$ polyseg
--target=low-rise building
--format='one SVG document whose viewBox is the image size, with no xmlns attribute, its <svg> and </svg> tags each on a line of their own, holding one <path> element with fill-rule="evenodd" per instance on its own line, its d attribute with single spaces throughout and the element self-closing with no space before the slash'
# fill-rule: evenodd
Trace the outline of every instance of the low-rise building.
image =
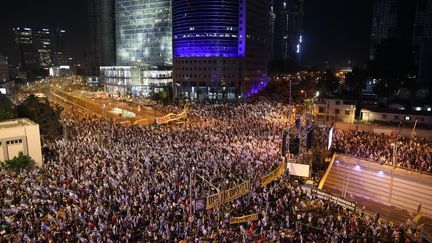
<svg viewBox="0 0 432 243">
<path fill-rule="evenodd" d="M 414 123 L 417 119 L 417 124 L 422 124 L 432 126 L 432 109 L 428 108 L 423 111 L 409 111 L 393 109 L 373 108 L 365 108 L 361 110 L 361 122 L 376 122 L 393 123 L 397 123 L 401 122 L 406 123 Z"/>
<path fill-rule="evenodd" d="M 349 101 L 339 98 L 322 98 L 318 97 L 314 104 L 313 110 L 317 120 L 333 122 L 345 122 L 350 123 L 354 122 L 355 112 L 355 105 L 353 102 Z"/>
<path fill-rule="evenodd" d="M 124 95 L 141 96 L 146 97 L 153 91 L 167 87 L 171 88 L 172 84 L 172 69 L 164 70 L 153 70 L 147 66 L 102 66 L 100 70 L 101 79 L 105 86 L 106 92 L 111 94 L 120 96 Z"/>
<path fill-rule="evenodd" d="M 42 164 L 42 156 L 40 134 L 39 129 L 39 125 L 32 121 L 26 118 L 22 119 L 16 119 L 0 122 L 0 161 L 10 160 L 19 155 L 20 152 L 31 157 L 35 161 L 36 165 L 41 166 Z"/>
<path fill-rule="evenodd" d="M 367 103 L 370 104 L 360 110 L 359 122 L 366 123 L 383 123 L 396 124 L 400 122 L 407 123 L 413 123 L 417 120 L 417 124 L 432 126 L 432 107 L 429 105 L 416 106 L 411 110 L 405 110 L 404 106 L 395 104 L 391 105 L 386 108 L 380 108 L 376 105 L 372 103 Z M 353 101 L 340 98 L 318 97 L 315 102 L 313 109 L 316 119 L 321 121 L 334 122 L 355 123 L 355 115 L 356 107 Z"/>
<path fill-rule="evenodd" d="M 65 65 L 61 65 L 63 66 L 59 66 L 51 67 L 49 69 L 49 76 L 54 77 L 62 77 L 70 75 L 74 74 L 73 73 L 70 67 L 71 66 Z"/>
</svg>

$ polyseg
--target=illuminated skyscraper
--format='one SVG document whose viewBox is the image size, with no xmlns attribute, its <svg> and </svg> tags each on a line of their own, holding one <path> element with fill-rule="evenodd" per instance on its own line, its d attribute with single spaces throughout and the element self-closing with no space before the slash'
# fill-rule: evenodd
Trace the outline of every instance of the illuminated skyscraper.
<svg viewBox="0 0 432 243">
<path fill-rule="evenodd" d="M 15 36 L 15 41 L 17 49 L 18 49 L 20 66 L 22 70 L 28 70 L 36 67 L 37 65 L 37 57 L 34 50 L 33 41 L 33 33 L 31 28 L 15 28 L 13 29 Z"/>
<path fill-rule="evenodd" d="M 231 99 L 255 93 L 266 85 L 267 79 L 269 2 L 265 1 L 239 0 L 202 0 L 198 1 L 180 0 L 173 0 L 173 44 L 174 62 L 173 71 L 174 89 L 176 96 L 184 96 L 194 99 Z"/>
<path fill-rule="evenodd" d="M 299 63 L 301 60 L 302 46 L 303 36 L 302 38 L 303 26 L 303 0 L 273 0 L 273 11 L 275 16 L 273 26 L 274 26 L 273 47 L 273 58 L 277 60 L 284 60 L 289 58 Z"/>
<path fill-rule="evenodd" d="M 115 4 L 116 14 L 116 53 L 117 65 L 130 65 L 145 64 L 151 67 L 163 67 L 172 66 L 172 51 L 171 0 L 117 0 Z"/>
<path fill-rule="evenodd" d="M 65 48 L 65 37 L 66 31 L 62 29 L 57 29 L 52 32 L 52 41 L 53 61 L 53 66 L 67 65 L 66 64 L 67 62 L 64 54 Z"/>
<path fill-rule="evenodd" d="M 8 58 L 1 55 L 0 56 L 0 83 L 4 82 L 9 81 L 9 71 L 8 62 Z"/>
<path fill-rule="evenodd" d="M 34 45 L 38 61 L 38 65 L 42 68 L 47 68 L 51 66 L 52 66 L 52 56 L 53 58 L 52 51 L 52 37 L 51 33 L 49 29 L 39 29 L 35 31 L 34 41 Z"/>
<path fill-rule="evenodd" d="M 37 29 L 25 28 L 14 28 L 13 30 L 15 34 L 15 40 L 19 53 L 20 61 L 20 65 L 23 70 L 39 69 L 43 68 L 45 69 L 57 65 L 61 65 L 61 59 L 63 58 L 64 46 L 64 35 L 66 31 L 61 29 L 52 30 L 44 28 Z"/>
</svg>

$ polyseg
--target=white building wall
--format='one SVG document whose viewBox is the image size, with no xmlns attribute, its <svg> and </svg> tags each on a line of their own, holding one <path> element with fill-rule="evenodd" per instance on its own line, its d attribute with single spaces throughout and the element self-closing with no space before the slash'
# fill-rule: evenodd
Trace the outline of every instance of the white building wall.
<svg viewBox="0 0 432 243">
<path fill-rule="evenodd" d="M 39 125 L 33 122 L 28 119 L 14 119 L 16 120 L 11 120 L 0 123 L 0 160 L 3 161 L 13 159 L 13 157 L 18 155 L 20 151 L 25 155 L 29 155 L 35 162 L 38 166 L 42 165 L 42 157 L 40 136 L 39 129 Z"/>
<path fill-rule="evenodd" d="M 350 123 L 354 121 L 355 111 L 355 105 L 349 104 L 344 103 L 344 101 L 340 99 L 330 99 L 318 98 L 317 102 L 314 105 L 314 113 L 318 120 L 333 121 L 339 121 L 346 122 Z"/>
<path fill-rule="evenodd" d="M 430 116 L 424 115 L 398 114 L 400 113 L 379 112 L 371 111 L 366 109 L 362 109 L 361 111 L 363 115 L 362 117 L 362 121 L 367 122 L 381 121 L 382 122 L 403 122 L 407 123 L 412 122 L 413 124 L 417 118 L 418 125 L 419 124 L 432 125 L 432 111 Z"/>
</svg>

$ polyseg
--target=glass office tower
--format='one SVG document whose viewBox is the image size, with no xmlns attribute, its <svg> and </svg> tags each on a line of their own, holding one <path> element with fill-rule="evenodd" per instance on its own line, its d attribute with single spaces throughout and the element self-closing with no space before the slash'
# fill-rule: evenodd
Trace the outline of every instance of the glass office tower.
<svg viewBox="0 0 432 243">
<path fill-rule="evenodd" d="M 115 4 L 116 20 L 116 52 L 117 65 L 127 65 L 145 64 L 154 67 L 168 67 L 172 66 L 172 59 L 171 4 L 171 0 L 117 0 Z"/>
</svg>

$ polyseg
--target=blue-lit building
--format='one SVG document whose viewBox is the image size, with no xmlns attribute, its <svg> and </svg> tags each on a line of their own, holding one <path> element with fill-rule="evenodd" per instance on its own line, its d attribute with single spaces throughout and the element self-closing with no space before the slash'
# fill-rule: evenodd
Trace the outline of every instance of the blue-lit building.
<svg viewBox="0 0 432 243">
<path fill-rule="evenodd" d="M 183 96 L 193 99 L 233 99 L 242 96 L 249 96 L 265 86 L 267 82 L 268 38 L 268 29 L 269 1 L 235 0 L 202 0 L 198 1 L 180 0 L 172 0 L 173 34 L 173 72 L 174 92 L 177 97 Z"/>
<path fill-rule="evenodd" d="M 172 66 L 172 35 L 171 0 L 117 0 L 115 3 L 115 18 L 116 32 L 116 65 L 123 66 L 127 66 L 139 64 L 144 64 L 153 67 L 161 67 Z"/>
</svg>

